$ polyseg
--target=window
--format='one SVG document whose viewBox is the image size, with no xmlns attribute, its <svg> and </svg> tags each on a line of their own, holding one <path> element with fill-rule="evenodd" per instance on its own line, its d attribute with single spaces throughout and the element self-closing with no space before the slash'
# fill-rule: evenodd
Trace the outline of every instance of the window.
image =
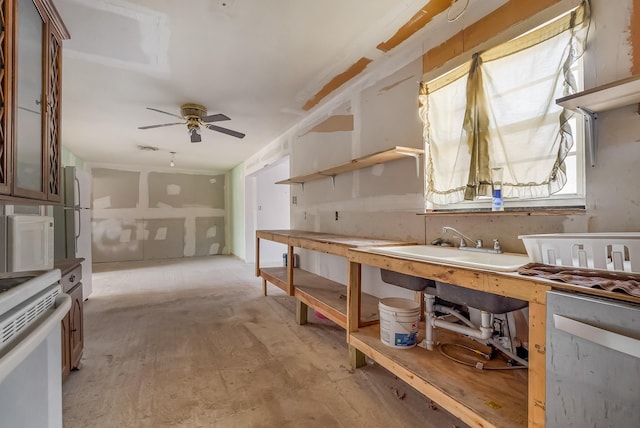
<svg viewBox="0 0 640 428">
<path fill-rule="evenodd" d="M 442 76 L 421 85 L 420 100 L 420 115 L 424 125 L 425 151 L 425 197 L 428 209 L 464 209 L 489 208 L 492 187 L 497 171 L 501 171 L 503 196 L 507 208 L 532 207 L 584 206 L 583 118 L 555 104 L 555 99 L 581 90 L 582 74 L 581 57 L 587 11 L 583 6 L 549 23 L 506 43 L 474 55 L 472 60 Z"/>
</svg>

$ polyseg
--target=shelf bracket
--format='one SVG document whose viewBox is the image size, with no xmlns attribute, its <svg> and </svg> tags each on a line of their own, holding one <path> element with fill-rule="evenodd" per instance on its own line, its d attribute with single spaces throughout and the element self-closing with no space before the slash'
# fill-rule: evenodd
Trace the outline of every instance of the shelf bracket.
<svg viewBox="0 0 640 428">
<path fill-rule="evenodd" d="M 597 146 L 597 123 L 598 113 L 584 107 L 576 106 L 577 110 L 581 112 L 585 118 L 586 122 L 586 142 L 589 153 L 591 166 L 596 167 Z"/>
<path fill-rule="evenodd" d="M 333 189 L 335 190 L 335 179 L 336 175 L 334 174 L 329 177 L 331 177 Z"/>
<path fill-rule="evenodd" d="M 400 153 L 406 156 L 410 156 L 416 160 L 416 176 L 420 177 L 420 157 L 423 156 L 419 153 L 416 153 L 399 151 L 397 152 Z"/>
</svg>

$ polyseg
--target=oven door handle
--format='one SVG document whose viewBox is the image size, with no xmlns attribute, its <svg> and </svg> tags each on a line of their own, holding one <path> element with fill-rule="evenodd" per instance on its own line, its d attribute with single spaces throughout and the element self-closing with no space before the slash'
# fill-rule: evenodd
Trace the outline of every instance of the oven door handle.
<svg viewBox="0 0 640 428">
<path fill-rule="evenodd" d="M 55 309 L 47 318 L 42 321 L 25 337 L 19 340 L 18 344 L 0 358 L 0 383 L 26 358 L 42 343 L 56 326 L 59 326 L 62 320 L 71 308 L 72 300 L 70 296 L 66 294 L 58 294 L 55 299 Z"/>
<path fill-rule="evenodd" d="M 562 316 L 557 314 L 553 314 L 554 327 L 559 330 L 592 342 L 607 348 L 615 350 L 635 357 L 640 359 L 640 340 L 597 327 Z"/>
</svg>

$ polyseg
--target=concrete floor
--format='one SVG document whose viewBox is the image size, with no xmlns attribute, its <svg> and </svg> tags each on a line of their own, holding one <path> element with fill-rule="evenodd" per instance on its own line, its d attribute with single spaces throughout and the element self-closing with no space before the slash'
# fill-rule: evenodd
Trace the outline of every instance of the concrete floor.
<svg viewBox="0 0 640 428">
<path fill-rule="evenodd" d="M 101 264 L 94 265 L 93 294 L 85 304 L 85 346 L 82 369 L 72 373 L 63 386 L 64 428 L 109 427 L 270 427 L 426 427 L 451 428 L 465 425 L 374 363 L 354 371 L 350 369 L 344 330 L 310 313 L 308 325 L 298 326 L 294 320 L 295 300 L 270 285 L 268 298 L 261 295 L 261 281 L 254 276 L 254 267 L 229 256 Z"/>
</svg>

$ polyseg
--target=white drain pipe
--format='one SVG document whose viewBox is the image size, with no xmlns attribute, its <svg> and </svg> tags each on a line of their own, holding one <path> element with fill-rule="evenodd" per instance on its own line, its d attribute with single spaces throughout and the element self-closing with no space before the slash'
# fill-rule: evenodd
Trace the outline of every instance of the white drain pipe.
<svg viewBox="0 0 640 428">
<path fill-rule="evenodd" d="M 487 340 L 492 337 L 493 330 L 491 326 L 491 314 L 481 310 L 481 326 L 478 328 L 452 308 L 440 305 L 435 305 L 435 295 L 425 294 L 425 304 L 426 332 L 425 345 L 428 350 L 433 350 L 435 345 L 434 334 L 434 328 L 439 327 L 465 335 L 482 340 Z M 452 315 L 464 322 L 467 326 L 462 325 L 437 318 L 435 314 L 436 310 Z"/>
</svg>

